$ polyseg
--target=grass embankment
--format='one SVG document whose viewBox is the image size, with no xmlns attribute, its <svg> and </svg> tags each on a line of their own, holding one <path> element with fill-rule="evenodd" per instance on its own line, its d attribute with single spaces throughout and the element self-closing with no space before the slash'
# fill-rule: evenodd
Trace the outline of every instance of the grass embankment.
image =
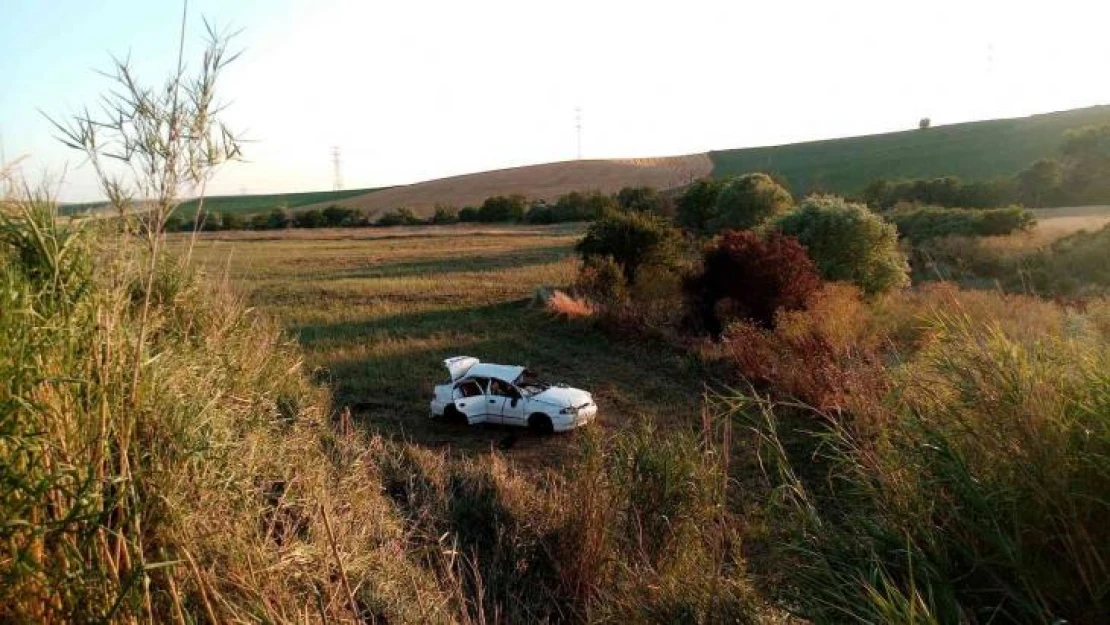
<svg viewBox="0 0 1110 625">
<path fill-rule="evenodd" d="M 149 252 L 131 235 L 56 224 L 45 204 L 18 202 L 2 207 L 0 341 L 0 540 L 0 620 L 7 622 L 271 621 L 350 619 L 354 610 L 407 621 L 446 620 L 452 601 L 431 572 L 408 558 L 404 525 L 375 479 L 375 446 L 353 431 L 332 428 L 326 393 L 311 384 L 302 371 L 300 351 L 276 325 L 252 312 L 226 285 L 207 279 L 172 257 L 157 262 L 149 309 L 143 314 Z"/>
<path fill-rule="evenodd" d="M 800 195 L 814 191 L 845 195 L 858 194 L 869 183 L 878 178 L 891 180 L 956 176 L 969 181 L 1012 176 L 1038 159 L 1053 157 L 1066 130 L 1110 123 L 1110 106 L 1097 106 L 1020 118 L 991 120 L 938 126 L 925 129 L 784 145 L 709 152 L 716 176 L 736 175 L 754 171 L 774 172 L 786 178 L 795 194 Z"/>
</svg>

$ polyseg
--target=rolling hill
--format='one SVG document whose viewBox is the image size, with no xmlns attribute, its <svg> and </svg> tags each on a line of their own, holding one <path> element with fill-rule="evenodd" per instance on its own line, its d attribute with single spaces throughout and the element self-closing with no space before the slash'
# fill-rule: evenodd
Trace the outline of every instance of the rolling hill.
<svg viewBox="0 0 1110 625">
<path fill-rule="evenodd" d="M 477 206 L 488 196 L 518 194 L 531 198 L 549 200 L 571 191 L 614 192 L 625 186 L 649 185 L 662 189 L 680 187 L 697 178 L 711 175 L 719 177 L 755 171 L 773 172 L 785 177 L 796 195 L 817 191 L 851 195 L 876 178 L 899 179 L 954 175 L 968 181 L 1015 175 L 1034 161 L 1055 154 L 1067 130 L 1093 125 L 1110 124 L 1110 104 L 1025 117 L 962 123 L 906 131 L 773 146 L 714 151 L 704 154 L 658 158 L 568 161 L 489 171 L 385 188 L 261 195 L 207 197 L 205 207 L 212 211 L 251 214 L 282 206 L 296 210 L 320 209 L 332 204 L 358 209 L 372 217 L 393 208 L 408 207 L 421 216 L 429 216 L 436 205 Z M 88 210 L 97 204 L 82 204 L 63 207 L 69 214 Z M 191 215 L 196 203 L 186 202 L 183 213 Z"/>
<path fill-rule="evenodd" d="M 479 205 L 489 196 L 520 194 L 532 199 L 552 200 L 560 195 L 573 191 L 599 191 L 611 194 L 626 186 L 651 186 L 663 189 L 682 186 L 698 178 L 710 175 L 713 165 L 705 154 L 674 157 L 615 160 L 588 160 L 560 162 L 498 170 L 452 177 L 385 189 L 347 198 L 336 202 L 328 201 L 306 208 L 321 208 L 333 204 L 361 210 L 371 216 L 398 207 L 406 207 L 423 216 L 430 215 L 438 202 L 458 207 Z"/>
<path fill-rule="evenodd" d="M 1070 129 L 1110 123 L 1110 105 L 1015 118 L 953 124 L 925 129 L 785 145 L 709 152 L 715 177 L 755 171 L 775 172 L 785 177 L 797 195 L 815 191 L 850 194 L 860 191 L 874 179 L 926 178 L 953 175 L 969 181 L 1012 176 L 1038 159 L 1053 155 L 1061 144 L 1064 133 Z"/>
</svg>

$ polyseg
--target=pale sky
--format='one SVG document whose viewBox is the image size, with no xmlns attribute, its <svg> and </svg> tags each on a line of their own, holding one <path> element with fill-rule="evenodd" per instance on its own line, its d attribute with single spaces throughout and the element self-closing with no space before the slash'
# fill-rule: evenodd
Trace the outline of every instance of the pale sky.
<svg viewBox="0 0 1110 625">
<path fill-rule="evenodd" d="M 224 168 L 209 189 L 210 194 L 324 190 L 332 187 L 331 145 L 341 147 L 344 188 L 391 185 L 505 167 L 575 158 L 575 107 L 582 107 L 582 149 L 585 158 L 662 156 L 908 129 L 926 115 L 936 124 L 1013 116 L 1110 103 L 1110 3 L 1094 1 L 764 1 L 493 1 L 191 0 L 188 44 L 197 51 L 202 39 L 201 17 L 244 30 L 237 42 L 244 52 L 217 87 L 231 104 L 225 119 L 254 140 L 246 148 L 247 162 Z M 158 83 L 174 65 L 181 4 L 170 0 L 0 0 L 0 131 L 8 160 L 26 154 L 22 173 L 29 178 L 68 171 L 59 191 L 63 200 L 95 199 L 97 188 L 80 155 L 60 146 L 39 110 L 62 117 L 96 101 L 109 84 L 93 70 L 108 68 L 111 54 L 131 54 L 142 77 Z"/>
</svg>

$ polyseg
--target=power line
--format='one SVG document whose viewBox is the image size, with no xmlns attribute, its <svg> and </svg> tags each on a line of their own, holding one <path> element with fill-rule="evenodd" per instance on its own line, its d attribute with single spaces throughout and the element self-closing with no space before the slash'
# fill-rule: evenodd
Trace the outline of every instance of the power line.
<svg viewBox="0 0 1110 625">
<path fill-rule="evenodd" d="M 343 186 L 341 172 L 341 161 L 340 148 L 334 145 L 331 149 L 331 154 L 334 172 L 334 176 L 333 187 L 335 191 L 341 190 Z"/>
</svg>

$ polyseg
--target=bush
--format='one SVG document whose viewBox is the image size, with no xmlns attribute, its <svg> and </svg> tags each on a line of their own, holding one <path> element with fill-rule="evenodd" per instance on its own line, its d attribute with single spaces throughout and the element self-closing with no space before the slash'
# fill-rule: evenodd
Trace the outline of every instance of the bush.
<svg viewBox="0 0 1110 625">
<path fill-rule="evenodd" d="M 682 193 L 676 200 L 676 223 L 688 230 L 695 232 L 702 232 L 706 231 L 711 220 L 716 217 L 716 202 L 721 190 L 727 181 L 720 179 L 704 178 L 696 181 L 684 189 Z"/>
<path fill-rule="evenodd" d="M 275 208 L 267 215 L 267 229 L 281 229 L 288 228 L 293 224 L 293 220 L 287 209 L 281 208 Z"/>
<path fill-rule="evenodd" d="M 773 232 L 764 239 L 751 231 L 731 231 L 726 233 L 705 250 L 702 271 L 688 280 L 685 289 L 690 310 L 694 316 L 692 320 L 714 336 L 720 335 L 728 318 L 739 320 L 748 319 L 763 327 L 772 327 L 777 311 L 801 309 L 811 295 L 820 288 L 821 282 L 814 264 L 796 239 Z M 718 310 L 721 303 L 726 303 L 727 311 Z"/>
<path fill-rule="evenodd" d="M 323 210 L 321 214 L 325 227 L 351 227 L 360 225 L 361 217 L 357 211 L 336 205 L 330 205 Z"/>
<path fill-rule="evenodd" d="M 396 226 L 404 226 L 419 225 L 425 222 L 418 218 L 412 210 L 408 208 L 401 207 L 385 213 L 376 221 L 376 225 L 385 227 Z"/>
<path fill-rule="evenodd" d="M 479 210 L 474 207 L 468 206 L 461 209 L 458 214 L 458 218 L 459 222 L 466 223 L 475 222 L 479 221 Z"/>
<path fill-rule="evenodd" d="M 810 196 L 796 209 L 770 222 L 767 227 L 796 238 L 807 250 L 825 280 L 848 281 L 858 285 L 866 294 L 873 294 L 907 284 L 908 265 L 905 256 L 898 247 L 897 230 L 863 205 L 847 202 L 841 198 L 829 196 Z"/>
<path fill-rule="evenodd" d="M 1110 510 L 1104 496 L 1110 489 L 1110 431 L 1106 373 L 1110 362 L 1105 340 L 1073 316 L 1053 333 L 1015 334 L 965 311 L 936 313 L 928 317 L 929 343 L 905 365 L 889 365 L 890 391 L 859 405 L 850 419 L 825 418 L 829 429 L 820 435 L 821 455 L 830 460 L 817 479 L 799 479 L 793 470 L 814 457 L 788 458 L 778 431 L 784 422 L 767 406 L 755 428 L 776 476 L 776 493 L 790 493 L 775 504 L 775 516 L 786 528 L 783 568 L 796 591 L 786 599 L 809 621 L 914 622 L 1098 623 L 1110 618 L 1106 563 L 1110 560 Z M 859 419 L 864 412 L 874 412 L 874 419 Z"/>
<path fill-rule="evenodd" d="M 681 233 L 663 218 L 648 213 L 614 212 L 592 223 L 583 239 L 577 244 L 576 249 L 585 261 L 598 257 L 610 257 L 620 266 L 628 284 L 634 283 L 638 267 L 649 263 L 665 267 L 675 267 L 679 264 L 682 244 Z"/>
<path fill-rule="evenodd" d="M 664 199 L 655 188 L 648 186 L 633 187 L 627 186 L 620 189 L 616 196 L 616 201 L 620 208 L 631 211 L 661 214 L 661 209 L 664 203 Z"/>
<path fill-rule="evenodd" d="M 752 229 L 768 219 L 786 211 L 794 205 L 794 200 L 788 191 L 773 180 L 771 176 L 763 173 L 752 173 L 740 176 L 726 182 L 719 192 L 714 208 L 714 216 L 708 221 L 708 229 L 713 232 L 719 232 L 730 229 Z"/>
<path fill-rule="evenodd" d="M 579 270 L 574 286 L 575 291 L 593 302 L 610 307 L 622 305 L 629 300 L 629 287 L 621 265 L 610 256 L 592 256 L 584 260 Z"/>
<path fill-rule="evenodd" d="M 430 219 L 429 223 L 439 225 L 457 223 L 459 220 L 458 210 L 451 206 L 440 204 L 436 204 L 433 215 Z"/>
<path fill-rule="evenodd" d="M 326 222 L 322 212 L 317 209 L 308 210 L 294 213 L 292 223 L 295 228 L 317 228 L 324 227 Z"/>
<path fill-rule="evenodd" d="M 552 204 L 537 202 L 530 207 L 525 220 L 530 223 L 545 224 L 571 222 L 592 221 L 600 217 L 607 212 L 618 207 L 617 202 L 610 196 L 599 192 L 583 193 L 575 191 L 561 196 Z"/>
<path fill-rule="evenodd" d="M 1042 294 L 1088 295 L 1106 293 L 1110 288 L 1110 223 L 1099 230 L 1093 232 L 1081 231 L 1056 241 L 1047 249 L 1035 254 L 1028 262 L 1030 278 L 1035 289 Z"/>
<path fill-rule="evenodd" d="M 1015 180 L 1003 179 L 965 183 L 955 176 L 948 176 L 932 179 L 919 179 L 896 181 L 876 180 L 869 184 L 864 191 L 862 198 L 864 202 L 877 208 L 888 209 L 901 202 L 926 204 L 947 207 L 988 208 L 1001 206 L 1015 202 L 1019 192 L 1018 184 Z"/>
<path fill-rule="evenodd" d="M 526 199 L 521 195 L 513 195 L 509 196 L 495 196 L 487 198 L 477 212 L 477 221 L 490 223 L 497 222 L 514 222 L 521 221 L 525 214 Z"/>
<path fill-rule="evenodd" d="M 974 210 L 943 208 L 926 206 L 897 209 L 887 214 L 887 218 L 897 226 L 899 234 L 916 243 L 935 238 L 951 236 L 992 236 L 1010 234 L 1017 231 L 1029 230 L 1036 223 L 1032 213 L 1016 206 L 1005 208 L 982 210 Z"/>
<path fill-rule="evenodd" d="M 221 225 L 223 230 L 240 230 L 244 229 L 246 224 L 243 218 L 236 213 L 224 211 L 221 215 Z"/>
<path fill-rule="evenodd" d="M 708 221 L 708 230 L 718 232 L 729 229 L 752 229 L 768 218 L 787 210 L 794 205 L 794 201 L 788 190 L 777 182 L 771 175 L 763 173 L 750 173 L 722 181 L 717 192 L 711 215 Z"/>
</svg>

